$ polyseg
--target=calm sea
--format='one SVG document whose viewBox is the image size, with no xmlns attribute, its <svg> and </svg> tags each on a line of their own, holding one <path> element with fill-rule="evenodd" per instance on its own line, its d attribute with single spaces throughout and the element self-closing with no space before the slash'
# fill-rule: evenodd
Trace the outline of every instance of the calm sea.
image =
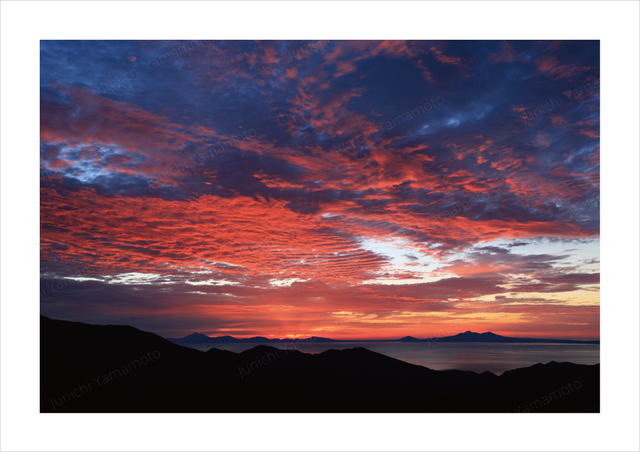
<svg viewBox="0 0 640 452">
<path fill-rule="evenodd" d="M 407 362 L 427 367 L 436 370 L 446 370 L 453 369 L 474 371 L 479 373 L 488 371 L 498 374 L 508 370 L 552 361 L 561 362 L 570 362 L 578 364 L 596 364 L 600 362 L 600 345 L 590 344 L 528 344 L 494 343 L 439 343 L 435 342 L 415 343 L 389 342 L 336 342 L 332 343 L 298 343 L 297 350 L 306 353 L 320 353 L 329 349 L 344 349 L 362 347 Z M 259 344 L 244 343 L 232 344 L 195 344 L 191 347 L 204 351 L 215 348 L 238 353 L 254 347 Z M 278 348 L 284 348 L 284 345 L 266 344 Z"/>
</svg>

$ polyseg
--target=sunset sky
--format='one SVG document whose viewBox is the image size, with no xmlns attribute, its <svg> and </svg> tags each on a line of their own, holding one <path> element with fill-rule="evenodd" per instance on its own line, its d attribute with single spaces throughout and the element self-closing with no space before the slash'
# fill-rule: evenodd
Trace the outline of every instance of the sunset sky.
<svg viewBox="0 0 640 452">
<path fill-rule="evenodd" d="M 432 337 L 470 331 L 527 337 L 598 339 L 600 327 L 600 122 L 600 43 L 594 41 L 41 41 L 41 133 L 40 137 L 41 249 L 40 293 L 43 316 L 99 324 L 126 324 L 167 337 L 181 337 L 196 331 L 207 335 L 356 338 Z"/>
</svg>

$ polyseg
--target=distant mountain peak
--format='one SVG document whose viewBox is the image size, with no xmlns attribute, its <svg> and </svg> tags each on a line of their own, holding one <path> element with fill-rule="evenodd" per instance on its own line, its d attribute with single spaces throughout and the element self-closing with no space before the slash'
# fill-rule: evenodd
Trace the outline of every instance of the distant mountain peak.
<svg viewBox="0 0 640 452">
<path fill-rule="evenodd" d="M 467 332 L 457 334 L 456 336 L 485 336 L 485 337 L 489 336 L 500 337 L 500 336 L 495 334 L 495 333 L 490 332 L 480 333 L 469 331 L 465 331 Z"/>
<path fill-rule="evenodd" d="M 185 338 L 204 338 L 202 337 L 210 338 L 207 335 L 196 332 L 193 333 L 189 335 L 185 336 Z"/>
<path fill-rule="evenodd" d="M 168 338 L 169 341 L 179 344 L 206 343 L 234 342 L 238 340 L 230 336 L 212 337 L 201 333 L 195 332 L 184 337 L 176 339 Z"/>
</svg>

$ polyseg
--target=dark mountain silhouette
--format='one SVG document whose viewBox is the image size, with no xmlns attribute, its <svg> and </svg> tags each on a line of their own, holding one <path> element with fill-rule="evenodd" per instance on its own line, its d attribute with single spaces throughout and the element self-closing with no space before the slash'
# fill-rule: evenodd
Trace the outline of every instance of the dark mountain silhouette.
<svg viewBox="0 0 640 452">
<path fill-rule="evenodd" d="M 567 344 L 571 343 L 582 344 L 599 344 L 599 340 L 593 341 L 583 341 L 559 339 L 520 338 L 508 337 L 497 335 L 491 332 L 479 333 L 468 331 L 467 332 L 458 334 L 454 336 L 427 339 L 423 340 L 432 342 L 436 341 L 441 342 L 488 342 L 521 343 L 562 343 Z"/>
<path fill-rule="evenodd" d="M 238 353 L 213 348 L 204 352 L 175 344 L 152 333 L 143 332 L 128 326 L 96 326 L 41 317 L 41 373 L 40 378 L 41 412 L 513 412 L 599 412 L 599 365 L 581 365 L 552 362 L 506 372 L 499 376 L 486 372 L 480 374 L 466 371 L 436 371 L 388 357 L 365 349 L 329 350 L 315 355 L 263 345 Z"/>
<path fill-rule="evenodd" d="M 231 343 L 240 342 L 240 340 L 229 335 L 217 337 L 212 337 L 202 334 L 196 332 L 181 338 L 176 339 L 170 338 L 166 339 L 174 343 L 181 344 L 186 344 L 197 343 L 201 344 L 208 343 Z"/>
<path fill-rule="evenodd" d="M 182 345 L 197 344 L 234 343 L 291 343 L 302 341 L 322 343 L 335 342 L 493 342 L 516 343 L 560 343 L 567 344 L 571 343 L 580 344 L 599 344 L 600 340 L 592 341 L 583 341 L 559 339 L 516 338 L 497 335 L 491 332 L 479 333 L 468 331 L 454 336 L 427 338 L 429 339 L 419 339 L 411 336 L 407 336 L 400 339 L 382 340 L 340 340 L 318 337 L 314 337 L 302 339 L 271 339 L 258 336 L 250 338 L 239 339 L 231 336 L 210 337 L 199 333 L 193 333 L 182 338 L 170 338 L 166 340 Z"/>
<path fill-rule="evenodd" d="M 182 338 L 167 338 L 167 340 L 177 344 L 192 344 L 196 343 L 200 344 L 231 343 L 293 343 L 301 341 L 322 343 L 333 342 L 338 342 L 336 340 L 320 337 L 313 337 L 301 339 L 292 339 L 288 338 L 284 339 L 271 339 L 259 336 L 239 339 L 228 335 L 225 336 L 213 337 L 198 333 L 193 333 Z"/>
</svg>

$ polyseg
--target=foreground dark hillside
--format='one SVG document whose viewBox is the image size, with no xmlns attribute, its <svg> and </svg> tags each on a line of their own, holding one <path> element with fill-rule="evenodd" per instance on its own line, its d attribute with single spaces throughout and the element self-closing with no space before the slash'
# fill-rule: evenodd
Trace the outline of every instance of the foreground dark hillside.
<svg viewBox="0 0 640 452">
<path fill-rule="evenodd" d="M 213 348 L 206 353 L 174 344 L 156 335 L 125 326 L 99 326 L 41 318 L 41 412 L 513 412 L 599 412 L 599 365 L 581 365 L 553 362 L 506 372 L 500 376 L 487 372 L 481 374 L 465 371 L 436 371 L 401 361 L 361 348 L 328 351 L 314 355 L 262 345 L 238 354 Z"/>
</svg>

